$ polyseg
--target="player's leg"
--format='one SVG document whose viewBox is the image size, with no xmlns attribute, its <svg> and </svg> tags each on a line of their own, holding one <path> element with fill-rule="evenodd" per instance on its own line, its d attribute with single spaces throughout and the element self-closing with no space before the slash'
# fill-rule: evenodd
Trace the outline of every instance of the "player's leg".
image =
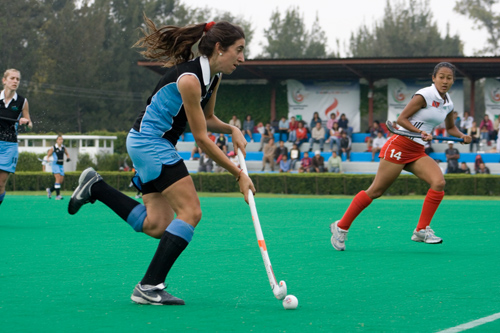
<svg viewBox="0 0 500 333">
<path fill-rule="evenodd" d="M 142 280 L 135 288 L 131 297 L 133 301 L 143 304 L 155 304 L 176 305 L 185 304 L 182 300 L 167 293 L 163 290 L 165 287 L 164 282 L 171 268 L 177 259 L 187 246 L 193 237 L 194 229 L 201 218 L 201 210 L 199 201 L 191 176 L 186 176 L 166 188 L 162 193 L 163 196 L 170 205 L 176 214 L 176 218 L 170 223 L 164 231 L 157 249 L 153 258 Z M 162 204 L 158 197 L 155 206 L 148 206 L 148 212 L 153 212 L 156 208 L 156 204 Z"/>
<path fill-rule="evenodd" d="M 405 164 L 397 164 L 381 159 L 377 173 L 373 182 L 369 188 L 365 191 L 360 191 L 354 198 L 342 218 L 342 219 L 331 224 L 330 227 L 332 233 L 332 237 L 331 241 L 334 248 L 341 251 L 345 249 L 345 241 L 349 228 L 356 217 L 375 199 L 381 196 L 397 178 L 403 169 Z"/>
<path fill-rule="evenodd" d="M 6 193 L 6 189 L 5 191 L 7 181 L 9 176 L 9 173 L 2 170 L 0 170 L 0 206 L 3 201 L 5 197 Z"/>
<path fill-rule="evenodd" d="M 92 168 L 88 168 L 82 172 L 79 181 L 79 185 L 75 190 L 69 202 L 68 209 L 69 214 L 74 215 L 85 204 L 89 202 L 93 203 L 97 200 L 101 201 L 110 208 L 136 231 L 143 232 L 143 223 L 147 216 L 146 207 L 135 200 L 131 198 L 107 184 L 97 172 Z"/>
<path fill-rule="evenodd" d="M 428 183 L 431 186 L 426 195 L 419 221 L 412 237 L 412 240 L 419 242 L 423 242 L 431 244 L 441 243 L 442 239 L 434 235 L 433 231 L 428 227 L 444 196 L 445 179 L 437 163 L 427 155 L 409 164 L 405 168 L 405 170 L 412 172 L 414 175 Z"/>
<path fill-rule="evenodd" d="M 54 174 L 55 178 L 55 183 L 53 187 L 55 189 L 56 193 L 56 200 L 60 200 L 62 198 L 60 194 L 61 187 L 64 177 L 61 173 L 56 173 Z"/>
</svg>

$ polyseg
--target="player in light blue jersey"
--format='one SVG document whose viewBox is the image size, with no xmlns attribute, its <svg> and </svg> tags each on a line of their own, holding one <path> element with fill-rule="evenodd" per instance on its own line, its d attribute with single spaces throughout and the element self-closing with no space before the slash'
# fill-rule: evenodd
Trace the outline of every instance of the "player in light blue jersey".
<svg viewBox="0 0 500 333">
<path fill-rule="evenodd" d="M 241 191 L 248 201 L 248 191 L 256 192 L 251 179 L 225 155 L 207 135 L 207 131 L 232 135 L 235 152 L 238 148 L 245 154 L 246 140 L 239 129 L 221 121 L 214 115 L 215 101 L 222 74 L 231 74 L 244 60 L 245 36 L 241 28 L 227 22 L 214 22 L 191 25 L 185 27 L 167 26 L 158 29 L 152 21 L 146 18 L 147 30 L 136 46 L 146 49 L 141 53 L 147 58 L 164 62 L 168 68 L 148 100 L 146 108 L 141 112 L 127 138 L 127 149 L 137 171 L 135 182 L 143 194 L 144 206 L 106 184 L 98 173 L 89 168 L 80 175 L 79 185 L 73 194 L 68 209 L 70 214 L 75 214 L 83 204 L 98 200 L 106 204 L 136 230 L 161 239 L 156 252 L 143 278 L 136 286 L 131 297 L 136 303 L 161 305 L 172 304 L 184 304 L 183 300 L 166 293 L 164 283 L 169 270 L 191 240 L 196 227 L 202 216 L 200 204 L 193 182 L 182 159 L 174 148 L 188 121 L 197 144 L 212 160 L 235 176 Z M 197 42 L 201 56 L 193 59 L 192 48 Z"/>
</svg>

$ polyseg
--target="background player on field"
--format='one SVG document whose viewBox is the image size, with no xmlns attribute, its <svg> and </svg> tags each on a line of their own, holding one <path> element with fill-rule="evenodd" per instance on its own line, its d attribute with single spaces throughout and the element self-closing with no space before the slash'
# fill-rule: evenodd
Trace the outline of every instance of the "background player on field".
<svg viewBox="0 0 500 333">
<path fill-rule="evenodd" d="M 216 163 L 234 175 L 248 203 L 248 190 L 255 192 L 254 185 L 248 176 L 241 171 L 207 135 L 207 129 L 216 133 L 231 134 L 235 152 L 238 148 L 245 154 L 246 141 L 241 130 L 218 119 L 214 113 L 216 95 L 220 84 L 221 74 L 231 74 L 244 59 L 245 37 L 243 29 L 228 22 L 211 22 L 182 27 L 168 26 L 157 28 L 152 21 L 146 18 L 148 30 L 136 45 L 145 48 L 144 54 L 147 58 L 159 60 L 172 67 L 167 69 L 127 137 L 127 149 L 139 177 L 138 185 L 142 188 L 144 205 L 126 196 L 105 183 L 92 168 L 85 170 L 80 177 L 79 185 L 71 198 L 68 210 L 73 215 L 86 202 L 102 201 L 112 209 L 136 230 L 161 239 L 156 252 L 143 278 L 136 286 L 131 297 L 133 301 L 143 304 L 184 304 L 184 301 L 167 293 L 164 283 L 169 270 L 193 237 L 194 230 L 201 218 L 200 202 L 195 187 L 184 163 L 174 147 L 188 122 L 198 146 Z M 192 48 L 197 42 L 201 56 L 193 59 Z"/>
<path fill-rule="evenodd" d="M 33 125 L 30 119 L 28 101 L 23 97 L 17 94 L 17 90 L 19 86 L 21 77 L 20 72 L 15 69 L 9 69 L 5 71 L 2 80 L 4 89 L 0 93 L 0 205 L 3 201 L 6 193 L 5 187 L 10 173 L 14 173 L 17 165 L 18 155 L 18 146 L 17 137 L 18 125 L 27 125 L 31 129 Z"/>
<path fill-rule="evenodd" d="M 345 241 L 349 228 L 356 217 L 375 199 L 381 196 L 397 178 L 403 169 L 408 171 L 428 183 L 430 187 L 425 198 L 420 218 L 411 238 L 413 241 L 431 244 L 441 243 L 442 239 L 436 236 L 429 225 L 434 214 L 443 198 L 445 182 L 443 174 L 437 163 L 424 152 L 424 143 L 432 140 L 432 131 L 434 127 L 445 121 L 446 129 L 449 134 L 456 137 L 463 138 L 465 143 L 471 143 L 471 138 L 460 131 L 455 125 L 453 117 L 453 104 L 448 93 L 455 80 L 455 68 L 451 63 L 443 62 L 435 66 L 432 76 L 433 84 L 416 92 L 397 120 L 402 130 L 421 133 L 421 138 L 412 139 L 399 135 L 394 135 L 390 137 L 381 150 L 379 167 L 373 183 L 366 191 L 361 191 L 356 195 L 341 220 L 331 224 L 330 228 L 332 233 L 331 242 L 335 249 L 341 251 L 345 250 Z"/>
<path fill-rule="evenodd" d="M 62 184 L 64 180 L 64 154 L 67 158 L 67 163 L 71 160 L 68 152 L 66 148 L 63 144 L 63 139 L 62 135 L 59 135 L 56 140 L 56 142 L 53 147 L 50 148 L 47 154 L 47 161 L 52 157 L 52 172 L 55 178 L 55 182 L 52 188 L 48 188 L 46 189 L 48 197 L 50 200 L 53 191 L 56 191 L 56 200 L 61 200 L 60 189 Z"/>
</svg>

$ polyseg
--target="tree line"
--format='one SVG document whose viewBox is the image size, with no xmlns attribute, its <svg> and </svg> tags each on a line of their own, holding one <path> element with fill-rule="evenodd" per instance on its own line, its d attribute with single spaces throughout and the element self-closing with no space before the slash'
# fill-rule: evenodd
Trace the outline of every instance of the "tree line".
<svg viewBox="0 0 500 333">
<path fill-rule="evenodd" d="M 2 72 L 8 68 L 20 69 L 23 83 L 18 92 L 27 97 L 37 132 L 76 132 L 81 133 L 98 130 L 121 131 L 129 129 L 158 80 L 158 75 L 136 65 L 141 55 L 132 46 L 142 34 L 139 29 L 143 24 L 143 14 L 147 15 L 158 25 L 170 24 L 183 25 L 191 23 L 226 20 L 241 25 L 246 33 L 247 45 L 250 50 L 255 30 L 250 20 L 206 7 L 202 8 L 191 7 L 179 0 L 20 0 L 13 1 L 1 0 L 3 13 L 0 17 L 0 61 Z M 361 23 L 359 28 L 343 46 L 348 57 L 459 56 L 463 55 L 463 44 L 458 35 L 450 36 L 448 30 L 442 37 L 427 1 L 396 0 L 392 3 L 388 0 L 383 18 L 370 28 Z M 265 44 L 257 58 L 338 58 L 342 44 L 337 39 L 333 51 L 329 51 L 329 44 L 318 17 L 310 28 L 306 27 L 300 8 L 291 6 L 284 13 L 277 10 L 270 12 L 270 24 L 264 30 Z M 484 52 L 499 53 L 498 41 L 500 16 L 488 10 L 498 1 L 488 0 L 461 0 L 456 2 L 455 10 L 473 20 L 478 27 L 486 27 L 491 37 Z M 239 110 L 238 115 L 241 119 L 249 111 Z"/>
</svg>

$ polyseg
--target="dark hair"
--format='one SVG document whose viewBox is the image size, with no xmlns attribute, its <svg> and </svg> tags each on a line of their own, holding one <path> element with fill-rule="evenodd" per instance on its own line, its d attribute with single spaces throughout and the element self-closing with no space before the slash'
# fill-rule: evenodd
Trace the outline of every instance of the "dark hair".
<svg viewBox="0 0 500 333">
<path fill-rule="evenodd" d="M 169 25 L 157 28 L 152 20 L 145 16 L 144 17 L 146 29 L 141 29 L 144 34 L 132 47 L 145 48 L 141 53 L 146 58 L 162 61 L 166 67 L 171 66 L 194 59 L 193 46 L 198 43 L 198 52 L 202 55 L 209 57 L 213 54 L 216 43 L 220 43 L 221 48 L 225 50 L 239 39 L 245 38 L 244 32 L 240 27 L 225 21 L 218 22 L 210 26 L 207 32 L 205 29 L 207 23 L 194 24 L 181 27 Z"/>
<path fill-rule="evenodd" d="M 448 62 L 439 62 L 435 67 L 433 71 L 432 76 L 435 77 L 440 68 L 445 67 L 450 69 L 451 70 L 453 74 L 453 78 L 455 78 L 455 75 L 456 69 L 454 65 Z"/>
</svg>

